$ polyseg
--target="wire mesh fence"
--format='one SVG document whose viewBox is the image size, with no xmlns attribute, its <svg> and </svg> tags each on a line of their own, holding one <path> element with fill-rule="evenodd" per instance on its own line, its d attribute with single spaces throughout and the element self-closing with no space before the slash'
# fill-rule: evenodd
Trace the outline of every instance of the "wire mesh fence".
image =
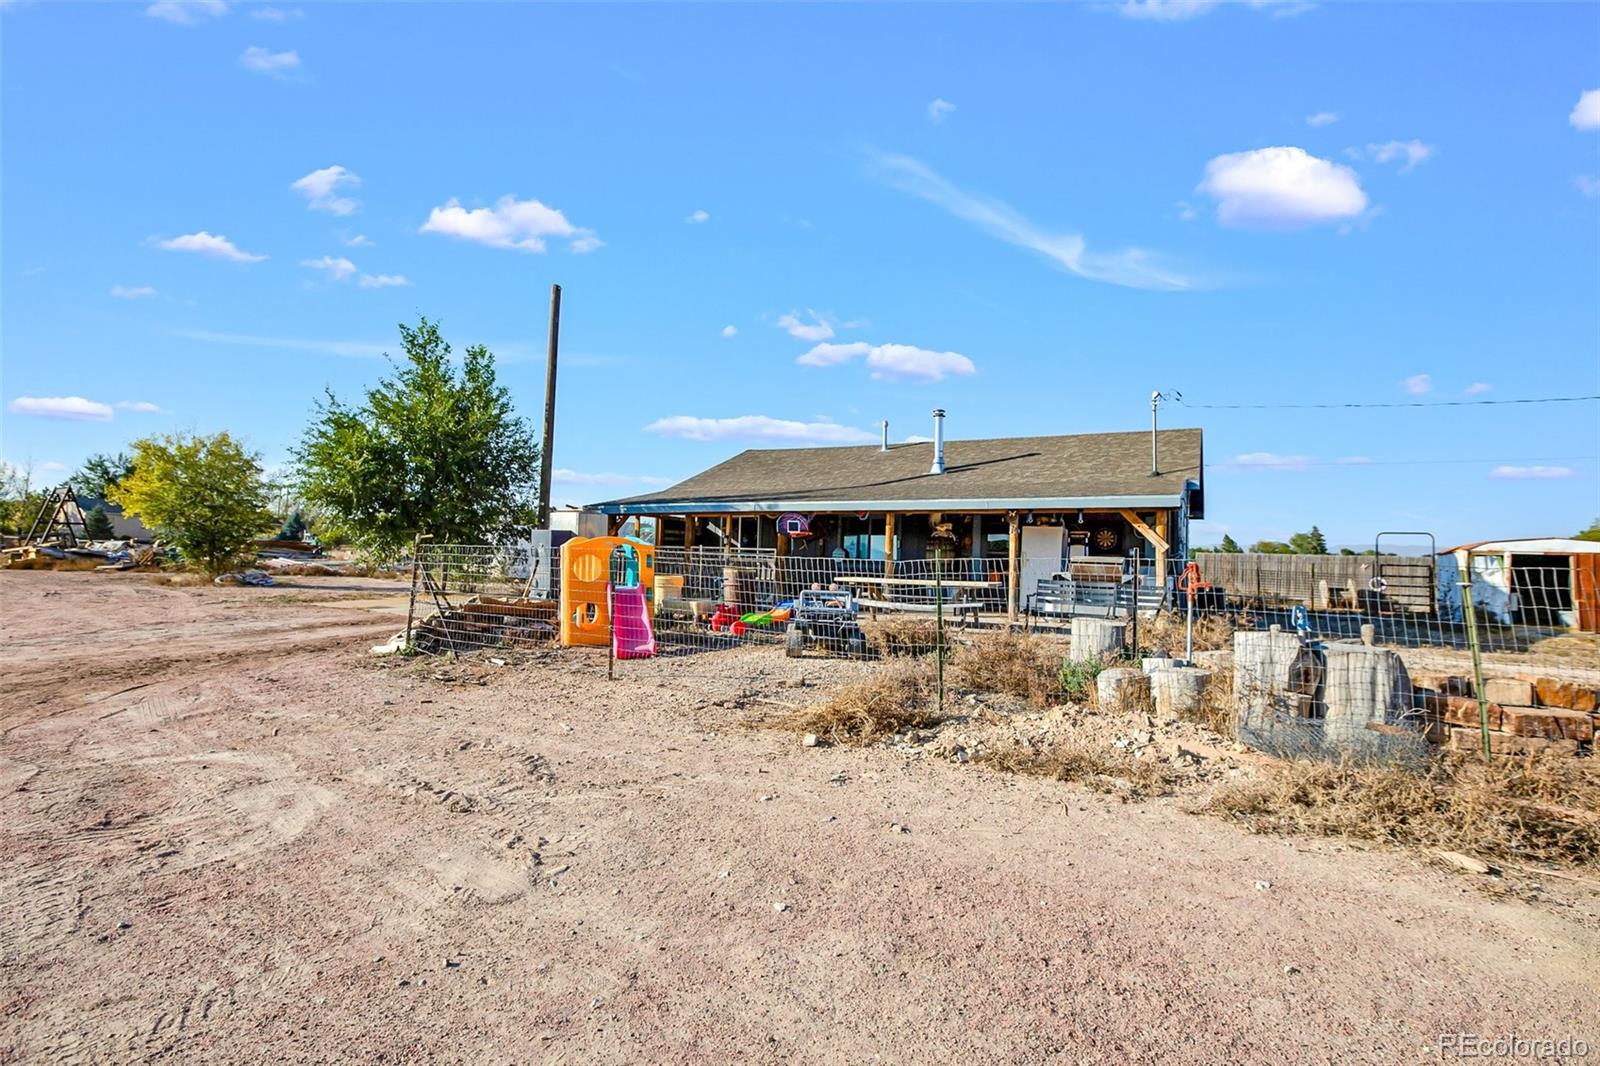
<svg viewBox="0 0 1600 1066">
<path fill-rule="evenodd" d="M 437 544 L 420 540 L 414 554 L 406 642 L 413 650 L 426 654 L 459 654 L 483 650 L 523 651 L 552 644 L 560 634 L 556 600 L 530 597 L 529 592 L 542 567 L 556 566 L 555 559 L 542 557 L 527 541 L 496 545 Z"/>
</svg>

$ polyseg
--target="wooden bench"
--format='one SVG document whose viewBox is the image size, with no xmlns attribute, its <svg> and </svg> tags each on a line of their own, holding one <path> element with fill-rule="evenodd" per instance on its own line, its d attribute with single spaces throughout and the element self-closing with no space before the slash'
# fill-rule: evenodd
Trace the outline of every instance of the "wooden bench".
<svg viewBox="0 0 1600 1066">
<path fill-rule="evenodd" d="M 937 605 L 932 603 L 912 603 L 865 598 L 857 600 L 858 607 L 867 611 L 874 616 L 880 611 L 891 612 L 916 613 L 934 615 L 938 609 Z M 964 617 L 975 625 L 983 607 L 981 602 L 970 600 L 958 600 L 944 603 L 944 613 L 960 621 Z"/>
</svg>

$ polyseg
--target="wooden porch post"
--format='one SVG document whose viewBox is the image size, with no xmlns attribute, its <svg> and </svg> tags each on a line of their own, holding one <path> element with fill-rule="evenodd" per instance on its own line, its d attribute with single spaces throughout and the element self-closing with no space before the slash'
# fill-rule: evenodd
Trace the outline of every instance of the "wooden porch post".
<svg viewBox="0 0 1600 1066">
<path fill-rule="evenodd" d="M 1170 548 L 1171 538 L 1169 531 L 1169 523 L 1170 515 L 1168 511 L 1162 510 L 1156 512 L 1156 531 L 1160 539 L 1156 547 L 1155 564 L 1155 578 L 1158 588 L 1165 588 L 1167 554 Z"/>
<path fill-rule="evenodd" d="M 1020 541 L 1021 519 L 1019 511 L 1008 511 L 1006 515 L 1008 526 L 1008 551 L 1007 600 L 1008 620 L 1014 624 L 1018 619 L 1020 608 Z"/>
<path fill-rule="evenodd" d="M 685 515 L 684 547 L 691 550 L 696 544 L 696 536 L 699 516 L 695 515 Z"/>
<path fill-rule="evenodd" d="M 894 565 L 897 553 L 896 534 L 896 513 L 888 512 L 885 517 L 886 526 L 885 541 L 886 556 L 884 577 L 893 577 L 894 571 Z"/>
</svg>

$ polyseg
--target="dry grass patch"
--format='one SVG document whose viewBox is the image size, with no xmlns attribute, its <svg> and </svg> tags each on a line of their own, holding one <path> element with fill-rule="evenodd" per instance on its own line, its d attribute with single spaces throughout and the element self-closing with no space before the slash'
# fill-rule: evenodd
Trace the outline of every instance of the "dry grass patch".
<svg viewBox="0 0 1600 1066">
<path fill-rule="evenodd" d="M 1171 793 L 1171 779 L 1160 765 L 1081 741 L 1061 740 L 1047 746 L 1037 747 L 1018 744 L 981 754 L 973 761 L 991 769 L 1078 783 L 1096 791 L 1117 794 L 1130 800 Z"/>
<path fill-rule="evenodd" d="M 1141 618 L 1138 630 L 1140 655 L 1152 657 L 1183 658 L 1187 649 L 1186 614 L 1180 611 L 1162 611 L 1153 620 Z M 1213 613 L 1197 614 L 1194 620 L 1193 647 L 1195 651 L 1226 650 L 1233 646 L 1233 637 L 1238 628 L 1227 615 Z"/>
<path fill-rule="evenodd" d="M 1600 862 L 1600 764 L 1592 759 L 1503 759 L 1487 765 L 1470 758 L 1443 755 L 1421 772 L 1401 767 L 1365 767 L 1304 761 L 1266 767 L 1257 779 L 1223 788 L 1204 809 L 1244 823 L 1251 831 L 1336 836 L 1453 850 L 1495 858 L 1547 861 L 1571 866 Z"/>
<path fill-rule="evenodd" d="M 927 654 L 936 650 L 938 638 L 937 620 L 931 618 L 901 615 L 892 615 L 877 619 L 863 619 L 859 624 L 869 647 L 880 656 L 888 657 Z"/>
<path fill-rule="evenodd" d="M 823 740 L 840 745 L 865 746 L 894 735 L 906 729 L 929 726 L 937 723 L 935 676 L 932 665 L 926 661 L 902 659 L 883 663 L 867 677 L 844 686 L 822 703 L 796 711 L 779 722 L 782 727 L 801 734 L 813 733 Z"/>
<path fill-rule="evenodd" d="M 956 647 L 949 660 L 950 677 L 954 684 L 969 690 L 1001 693 L 1027 699 L 1033 706 L 1044 706 L 1062 696 L 1061 677 L 1063 650 L 1061 643 L 1030 635 L 999 631 L 979 635 Z"/>
</svg>

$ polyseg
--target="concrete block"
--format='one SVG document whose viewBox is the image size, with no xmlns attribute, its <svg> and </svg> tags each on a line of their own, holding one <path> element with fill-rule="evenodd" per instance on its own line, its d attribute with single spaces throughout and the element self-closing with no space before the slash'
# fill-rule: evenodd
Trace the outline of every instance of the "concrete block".
<svg viewBox="0 0 1600 1066">
<path fill-rule="evenodd" d="M 1590 713 L 1600 712 L 1600 690 L 1595 686 L 1554 678 L 1539 677 L 1534 682 L 1537 705 Z"/>
<path fill-rule="evenodd" d="M 1490 701 L 1504 705 L 1530 706 L 1534 703 L 1534 687 L 1531 682 L 1518 678 L 1495 677 L 1485 680 L 1485 694 Z"/>
<path fill-rule="evenodd" d="M 1576 740 L 1554 740 L 1532 737 L 1522 737 L 1500 732 L 1491 732 L 1489 736 L 1491 755 L 1546 755 L 1568 757 L 1578 755 L 1579 745 Z M 1480 733 L 1476 730 L 1452 727 L 1449 746 L 1452 750 L 1476 753 L 1481 751 Z"/>
<path fill-rule="evenodd" d="M 1524 737 L 1536 737 L 1555 740 L 1587 741 L 1593 739 L 1593 722 L 1591 716 L 1585 713 L 1556 708 L 1507 706 L 1503 710 L 1502 727 L 1505 732 Z"/>
</svg>

